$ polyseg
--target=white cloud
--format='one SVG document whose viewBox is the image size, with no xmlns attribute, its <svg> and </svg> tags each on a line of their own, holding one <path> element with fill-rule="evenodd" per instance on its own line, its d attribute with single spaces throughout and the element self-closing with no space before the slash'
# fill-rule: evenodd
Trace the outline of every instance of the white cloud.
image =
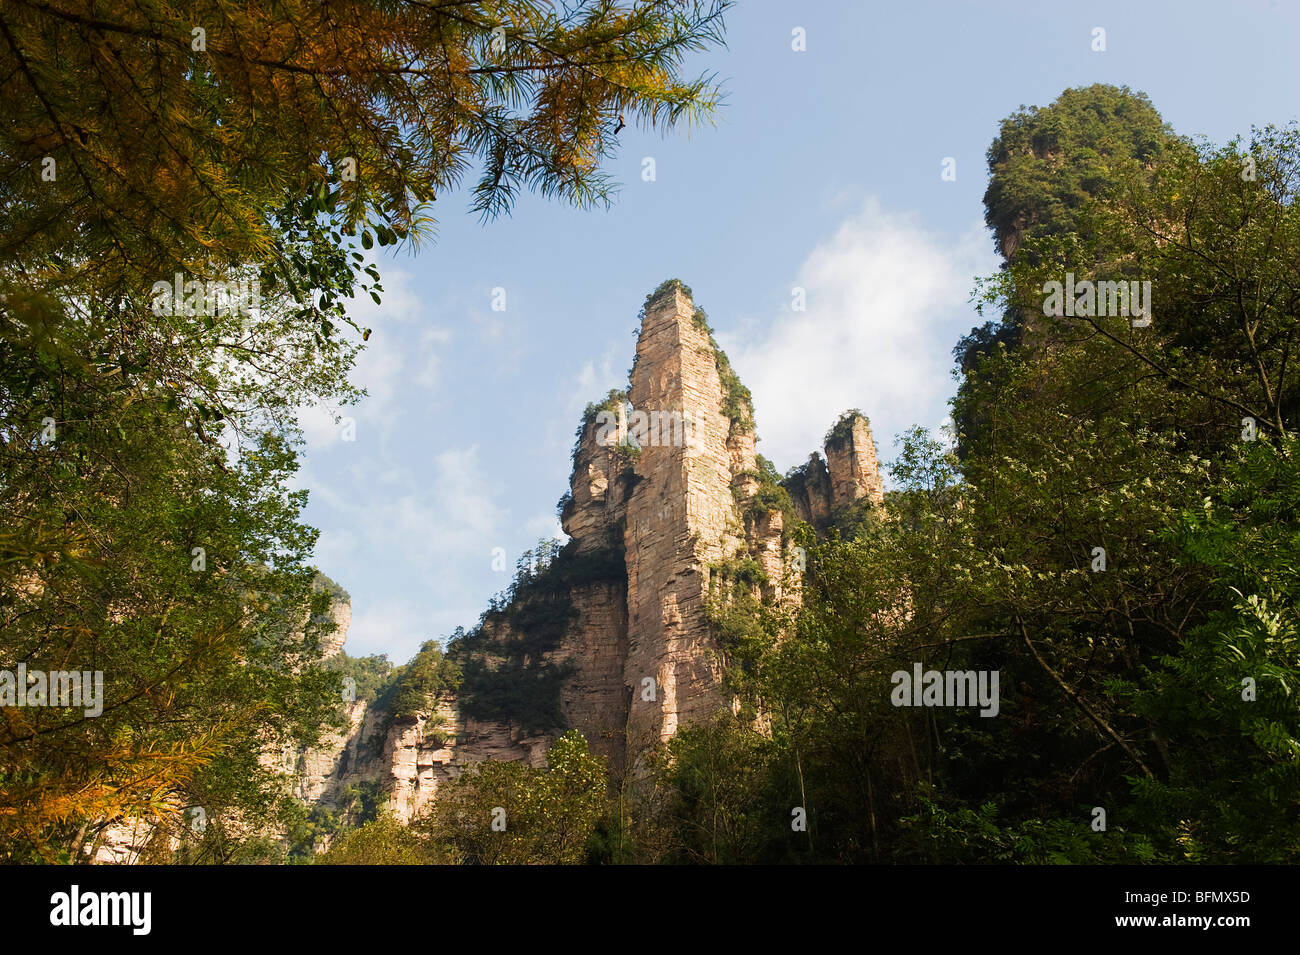
<svg viewBox="0 0 1300 955">
<path fill-rule="evenodd" d="M 358 356 L 350 380 L 355 386 L 366 390 L 369 396 L 358 405 L 339 407 L 310 406 L 299 410 L 298 421 L 311 451 L 328 448 L 341 441 L 342 427 L 334 422 L 336 415 L 355 418 L 359 428 L 370 426 L 385 432 L 390 428 L 396 410 L 394 404 L 399 395 L 395 385 L 412 377 L 426 387 L 434 387 L 439 362 L 433 346 L 449 341 L 449 334 L 437 328 L 420 329 L 418 325 L 427 310 L 412 286 L 413 274 L 387 264 L 382 269 L 382 305 L 376 305 L 367 293 L 360 293 L 349 302 L 347 308 L 349 316 L 359 327 L 373 330 Z M 407 364 L 417 359 L 423 366 L 417 371 L 407 374 Z"/>
<path fill-rule="evenodd" d="M 975 276 L 994 272 L 997 263 L 983 226 L 976 223 L 956 244 L 947 236 L 927 232 L 910 217 L 886 213 L 875 199 L 868 199 L 859 212 L 845 220 L 833 237 L 815 247 L 790 284 L 806 289 L 806 312 L 791 312 L 789 304 L 768 321 L 741 321 L 741 331 L 717 336 L 754 398 L 761 452 L 784 470 L 820 448 L 822 436 L 842 411 L 856 406 L 869 416 L 881 457 L 890 458 L 894 436 L 914 424 L 935 427 L 948 416 L 945 403 L 951 392 L 952 346 L 978 319 L 968 301 Z"/>
<path fill-rule="evenodd" d="M 490 485 L 480 465 L 478 446 L 474 445 L 466 449 L 450 449 L 438 455 L 435 464 L 437 474 L 435 487 L 443 518 L 441 531 L 468 547 L 471 543 L 487 547 L 487 541 L 500 530 L 507 515 L 494 501 L 501 489 L 499 485 Z"/>
<path fill-rule="evenodd" d="M 379 292 L 382 304 L 376 304 L 367 292 L 358 291 L 347 307 L 349 316 L 361 327 L 371 327 L 376 331 L 391 329 L 393 325 L 416 321 L 421 318 L 425 307 L 413 285 L 414 275 L 389 261 L 377 264 L 381 277 L 383 291 Z M 369 259 L 366 264 L 376 264 Z"/>
<path fill-rule="evenodd" d="M 611 389 L 627 389 L 627 371 L 617 365 L 618 360 L 629 361 L 634 349 L 625 346 L 620 351 L 614 342 L 607 344 L 600 358 L 599 370 L 593 360 L 587 360 L 576 375 L 572 376 L 573 386 L 563 401 L 564 413 L 572 419 L 575 427 L 577 419 L 588 403 L 601 401 Z"/>
<path fill-rule="evenodd" d="M 335 420 L 335 411 L 320 405 L 312 405 L 299 408 L 297 419 L 309 449 L 325 448 L 339 438 L 341 429 Z"/>
<path fill-rule="evenodd" d="M 414 379 L 423 387 L 432 389 L 439 385 L 441 361 L 439 347 L 452 341 L 452 334 L 450 330 L 434 326 L 423 331 L 420 338 L 418 353 L 419 370 Z"/>
<path fill-rule="evenodd" d="M 343 486 L 354 489 L 350 495 L 340 493 L 327 482 L 317 480 L 311 493 L 323 504 L 336 510 L 358 537 L 361 550 L 381 565 L 400 567 L 406 573 L 427 581 L 429 592 L 454 594 L 461 565 L 480 553 L 486 562 L 493 541 L 502 536 L 507 514 L 495 501 L 501 489 L 489 483 L 480 463 L 477 445 L 462 449 L 448 449 L 433 460 L 432 473 L 417 475 L 409 470 L 366 458 L 356 459 Z"/>
<path fill-rule="evenodd" d="M 529 539 L 538 540 L 554 538 L 567 543 L 568 537 L 564 534 L 560 521 L 554 512 L 542 512 L 535 515 L 524 523 L 524 529 Z"/>
<path fill-rule="evenodd" d="M 371 606 L 354 604 L 352 623 L 347 634 L 344 649 L 351 656 L 363 656 L 375 653 L 387 653 L 390 660 L 396 663 L 405 663 L 418 651 L 420 644 L 429 639 L 444 640 L 457 625 L 466 625 L 477 617 L 477 610 L 470 612 L 462 609 L 429 611 L 425 606 L 407 601 Z"/>
<path fill-rule="evenodd" d="M 497 503 L 504 488 L 490 480 L 480 460 L 478 445 L 441 451 L 425 469 L 417 471 L 377 457 L 355 456 L 344 471 L 325 475 L 314 469 L 309 476 L 313 508 L 323 508 L 330 518 L 324 523 L 336 530 L 320 535 L 313 561 L 354 593 L 354 625 L 348 639 L 348 652 L 355 654 L 388 651 L 394 660 L 406 660 L 425 639 L 447 636 L 457 625 L 471 626 L 482 610 L 475 583 L 490 564 L 492 547 L 506 545 L 513 537 L 508 528 L 508 511 Z M 366 602 L 364 580 L 373 568 L 382 568 L 388 591 L 413 595 L 375 607 Z M 367 569 L 349 577 L 347 567 Z"/>
<path fill-rule="evenodd" d="M 474 325 L 478 328 L 481 340 L 494 345 L 501 343 L 506 331 L 507 326 L 504 318 L 505 312 L 489 311 L 484 311 L 478 308 L 471 308 L 469 314 Z"/>
</svg>

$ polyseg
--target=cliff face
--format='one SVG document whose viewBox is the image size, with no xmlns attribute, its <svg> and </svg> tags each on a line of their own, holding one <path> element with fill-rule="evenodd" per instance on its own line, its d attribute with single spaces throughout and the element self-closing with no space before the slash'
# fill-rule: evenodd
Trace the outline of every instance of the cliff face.
<svg viewBox="0 0 1300 955">
<path fill-rule="evenodd" d="M 722 381 L 707 330 L 696 322 L 693 302 L 678 285 L 652 302 L 645 311 L 629 395 L 634 410 L 671 417 L 675 411 L 692 420 L 694 434 L 679 445 L 671 440 L 645 443 L 634 463 L 636 480 L 623 525 L 627 569 L 628 649 L 622 679 L 633 690 L 626 731 L 629 756 L 636 770 L 654 746 L 674 735 L 682 723 L 708 719 L 721 706 L 719 661 L 711 643 L 703 606 L 708 580 L 707 566 L 740 549 L 740 520 L 732 485 L 741 474 L 757 471 L 752 438 L 730 441 L 732 423 L 723 413 Z"/>
<path fill-rule="evenodd" d="M 761 485 L 750 400 L 714 343 L 706 322 L 681 283 L 666 283 L 646 303 L 629 387 L 586 416 L 580 429 L 562 524 L 571 541 L 537 580 L 517 590 L 510 604 L 487 615 L 459 659 L 476 674 L 459 693 L 438 699 L 427 714 L 397 722 L 360 700 L 348 707 L 349 728 L 300 758 L 298 792 L 306 800 L 333 806 L 350 783 L 376 782 L 399 818 L 411 819 L 442 783 L 482 759 L 522 760 L 541 766 L 550 743 L 568 727 L 584 733 L 592 750 L 607 757 L 613 775 L 643 776 L 651 752 L 685 725 L 705 720 L 729 705 L 722 688 L 722 663 L 704 611 L 713 568 L 737 557 L 755 561 L 767 576 L 766 595 L 797 600 L 798 588 L 787 583 L 790 558 L 784 515 L 777 507 L 751 507 Z M 871 430 L 860 414 L 843 417 L 826 442 L 826 460 L 814 455 L 799 481 L 787 485 L 799 518 L 823 526 L 837 509 L 865 498 L 879 506 L 883 500 Z M 524 679 L 556 687 L 552 725 L 542 728 L 492 698 Z"/>
<path fill-rule="evenodd" d="M 832 510 L 867 497 L 878 507 L 883 505 L 883 491 L 879 475 L 877 453 L 868 422 L 859 413 L 849 413 L 836 427 L 824 446 L 829 472 Z"/>
</svg>

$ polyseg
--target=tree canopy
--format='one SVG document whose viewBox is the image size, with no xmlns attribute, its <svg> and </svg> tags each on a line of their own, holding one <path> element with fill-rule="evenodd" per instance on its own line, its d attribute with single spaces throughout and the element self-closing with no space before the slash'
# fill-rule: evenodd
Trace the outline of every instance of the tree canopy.
<svg viewBox="0 0 1300 955">
<path fill-rule="evenodd" d="M 15 0 L 0 7 L 0 414 L 0 669 L 103 672 L 103 714 L 3 706 L 0 724 L 0 854 L 11 860 L 79 861 L 115 822 L 141 819 L 178 838 L 189 861 L 247 860 L 260 823 L 285 807 L 294 754 L 340 717 L 341 669 L 319 666 L 329 601 L 344 596 L 309 564 L 317 533 L 300 520 L 307 492 L 289 490 L 301 443 L 296 412 L 305 405 L 347 406 L 361 397 L 348 375 L 371 330 L 357 327 L 347 308 L 356 295 L 383 293 L 372 249 L 431 238 L 437 197 L 467 186 L 474 211 L 500 216 L 525 189 L 584 207 L 612 200 L 616 188 L 601 164 L 616 152 L 622 124 L 662 130 L 707 120 L 722 95 L 711 78 L 685 75 L 688 56 L 720 42 L 727 3 L 414 0 L 259 4 Z M 413 705 L 455 675 L 426 652 L 404 676 L 402 706 Z M 201 840 L 179 821 L 197 807 L 209 823 Z"/>
</svg>

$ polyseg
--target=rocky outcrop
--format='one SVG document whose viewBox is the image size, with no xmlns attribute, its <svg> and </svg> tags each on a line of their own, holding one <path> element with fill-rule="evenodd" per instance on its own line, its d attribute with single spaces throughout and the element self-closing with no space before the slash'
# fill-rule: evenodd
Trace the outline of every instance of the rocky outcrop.
<svg viewBox="0 0 1300 955">
<path fill-rule="evenodd" d="M 786 483 L 799 519 L 819 527 L 829 521 L 831 513 L 832 484 L 825 460 L 815 452 L 809 456 L 808 462 L 799 471 L 795 481 Z"/>
<path fill-rule="evenodd" d="M 284 767 L 292 775 L 294 793 L 307 802 L 318 803 L 332 809 L 338 807 L 343 793 L 351 786 L 378 778 L 383 773 L 380 760 L 387 732 L 382 711 L 375 709 L 368 700 L 340 701 L 347 724 L 342 730 L 330 730 L 323 735 L 317 746 L 308 749 Z"/>
<path fill-rule="evenodd" d="M 551 564 L 515 591 L 509 604 L 486 615 L 465 652 L 478 669 L 476 682 L 438 700 L 428 713 L 398 721 L 360 700 L 347 710 L 348 727 L 299 760 L 301 797 L 334 806 L 350 784 L 377 782 L 398 818 L 409 819 L 426 805 L 439 786 L 476 762 L 497 758 L 542 765 L 551 742 L 568 727 L 581 731 L 594 751 L 605 756 L 614 776 L 644 774 L 649 754 L 686 724 L 702 721 L 730 705 L 722 686 L 722 661 L 705 612 L 711 585 L 727 562 L 742 559 L 756 563 L 764 580 L 755 595 L 798 600 L 786 512 L 763 497 L 749 394 L 737 381 L 685 286 L 668 281 L 646 301 L 629 388 L 588 409 L 579 433 L 561 521 L 570 541 Z M 797 518 L 824 527 L 837 509 L 858 501 L 883 502 L 874 444 L 866 418 L 851 412 L 827 435 L 824 460 L 816 454 L 788 488 Z M 556 676 L 555 726 L 526 728 L 522 714 L 484 706 L 483 692 L 544 672 Z"/>
<path fill-rule="evenodd" d="M 602 407 L 591 409 L 594 413 L 584 418 L 583 426 L 574 455 L 569 497 L 561 516 L 563 529 L 583 554 L 623 546 L 623 530 L 628 500 L 635 482 L 629 454 L 618 444 L 610 441 L 619 437 L 618 430 L 595 417 L 602 411 L 609 415 L 621 413 L 626 421 L 626 409 L 618 406 L 626 403 L 626 393 L 614 392 Z"/>
<path fill-rule="evenodd" d="M 803 520 L 819 528 L 827 527 L 835 514 L 850 505 L 866 499 L 873 507 L 883 507 L 884 497 L 876 449 L 868 420 L 859 412 L 851 411 L 843 415 L 826 437 L 824 444 L 825 459 L 814 452 L 787 484 L 797 515 Z"/>
<path fill-rule="evenodd" d="M 590 751 L 606 757 L 612 773 L 619 774 L 623 771 L 626 752 L 626 732 L 630 693 L 623 676 L 628 654 L 628 616 L 626 590 L 621 584 L 597 584 L 575 588 L 571 598 L 577 613 L 576 625 L 572 626 L 555 660 L 571 672 L 561 688 L 561 709 L 566 725 L 579 730 L 588 739 Z"/>
<path fill-rule="evenodd" d="M 709 567 L 740 548 L 738 505 L 732 491 L 733 479 L 757 470 L 752 441 L 729 441 L 733 424 L 722 412 L 723 391 L 715 354 L 706 326 L 696 321 L 694 303 L 679 284 L 650 302 L 645 310 L 629 396 L 634 409 L 689 414 L 695 423 L 692 448 L 665 443 L 643 447 L 635 462 L 636 484 L 628 504 L 623 538 L 627 564 L 628 654 L 622 674 L 633 695 L 627 725 L 630 762 L 637 768 L 657 744 L 673 736 L 682 723 L 707 719 L 722 705 L 720 661 L 714 651 L 704 610 Z"/>
<path fill-rule="evenodd" d="M 453 695 L 439 699 L 430 714 L 392 724 L 384 742 L 381 761 L 384 771 L 379 780 L 395 818 L 407 822 L 422 811 L 442 783 L 455 777 L 472 764 L 488 760 L 523 761 L 533 766 L 544 766 L 549 737 L 523 733 L 517 726 L 495 721 L 480 721 L 463 717 Z"/>
<path fill-rule="evenodd" d="M 840 420 L 827 438 L 824 446 L 829 471 L 832 511 L 866 497 L 877 507 L 883 506 L 883 493 L 876 450 L 868 421 L 861 413 L 851 412 Z"/>
<path fill-rule="evenodd" d="M 331 602 L 330 615 L 334 623 L 334 629 L 329 633 L 324 635 L 321 640 L 322 659 L 330 659 L 342 651 L 352 620 L 352 612 L 350 599 L 336 599 Z"/>
</svg>

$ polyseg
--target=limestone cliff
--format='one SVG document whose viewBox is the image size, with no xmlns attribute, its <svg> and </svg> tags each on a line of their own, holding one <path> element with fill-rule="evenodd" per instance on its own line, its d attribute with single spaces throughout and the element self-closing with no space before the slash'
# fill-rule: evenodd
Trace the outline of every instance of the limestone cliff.
<svg viewBox="0 0 1300 955">
<path fill-rule="evenodd" d="M 825 527 L 837 511 L 860 502 L 883 503 L 874 444 L 866 418 L 855 412 L 843 416 L 825 440 L 825 460 L 816 455 L 786 483 L 794 513 L 763 496 L 774 478 L 759 466 L 750 395 L 737 379 L 685 285 L 670 280 L 647 298 L 628 389 L 589 407 L 578 430 L 569 491 L 562 503 L 561 522 L 570 542 L 519 578 L 504 602 L 494 603 L 474 630 L 451 643 L 448 652 L 466 675 L 459 691 L 430 702 L 427 713 L 396 721 L 367 701 L 347 704 L 348 728 L 298 760 L 298 792 L 304 799 L 333 807 L 350 784 L 376 783 L 399 818 L 409 819 L 423 807 L 441 783 L 482 759 L 512 759 L 541 766 L 550 743 L 568 727 L 582 731 L 593 750 L 607 757 L 613 775 L 641 775 L 653 750 L 679 730 L 728 706 L 722 686 L 723 663 L 704 609 L 712 575 L 729 561 L 748 560 L 761 567 L 765 595 L 797 599 L 799 588 L 789 586 L 788 517 Z"/>
</svg>

